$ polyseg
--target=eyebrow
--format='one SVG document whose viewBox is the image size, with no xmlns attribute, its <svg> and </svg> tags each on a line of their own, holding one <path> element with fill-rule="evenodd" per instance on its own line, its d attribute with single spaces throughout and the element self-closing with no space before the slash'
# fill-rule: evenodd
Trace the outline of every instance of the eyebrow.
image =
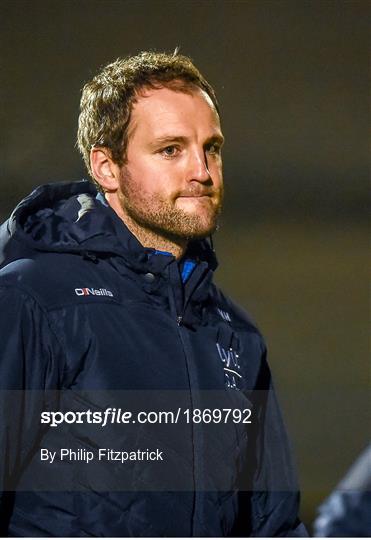
<svg viewBox="0 0 371 540">
<path fill-rule="evenodd" d="M 188 137 L 172 135 L 168 134 L 170 135 L 165 135 L 161 137 L 154 139 L 151 143 L 152 146 L 163 145 L 170 143 L 185 143 L 188 141 Z M 223 135 L 217 133 L 207 138 L 204 144 L 214 143 L 218 143 L 221 147 L 225 140 Z"/>
</svg>

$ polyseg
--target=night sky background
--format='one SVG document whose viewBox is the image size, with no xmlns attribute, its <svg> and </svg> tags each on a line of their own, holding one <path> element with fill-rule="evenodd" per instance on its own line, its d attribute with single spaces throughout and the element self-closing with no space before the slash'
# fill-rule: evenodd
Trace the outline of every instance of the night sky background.
<svg viewBox="0 0 371 540">
<path fill-rule="evenodd" d="M 75 144 L 80 88 L 100 67 L 118 57 L 150 49 L 171 51 L 177 46 L 192 59 L 215 88 L 219 99 L 226 143 L 223 155 L 227 198 L 219 232 L 214 237 L 220 265 L 215 277 L 219 285 L 253 315 L 268 342 L 271 366 L 295 452 L 302 489 L 302 517 L 309 527 L 319 503 L 328 495 L 369 440 L 369 392 L 368 216 L 369 131 L 369 5 L 368 1 L 306 0 L 170 0 L 29 0 L 1 0 L 1 48 L 0 217 L 4 220 L 17 202 L 38 184 L 87 177 Z"/>
</svg>

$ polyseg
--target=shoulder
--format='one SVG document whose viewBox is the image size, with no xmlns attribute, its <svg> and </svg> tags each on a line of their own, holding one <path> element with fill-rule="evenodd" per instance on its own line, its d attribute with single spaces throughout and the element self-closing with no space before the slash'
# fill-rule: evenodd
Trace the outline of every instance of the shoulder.
<svg viewBox="0 0 371 540">
<path fill-rule="evenodd" d="M 56 307 L 75 303 L 84 288 L 93 287 L 98 290 L 102 285 L 96 265 L 90 261 L 84 260 L 80 254 L 56 253 L 41 253 L 33 254 L 31 258 L 23 258 L 12 262 L 0 269 L 0 287 L 12 288 L 28 295 L 36 300 L 40 306 L 48 310 Z"/>
<path fill-rule="evenodd" d="M 0 354 L 0 389 L 39 389 L 57 387 L 62 377 L 65 359 L 65 350 L 54 325 L 45 308 L 34 295 L 13 283 L 0 279 L 0 331 L 2 338 L 2 350 Z"/>
<path fill-rule="evenodd" d="M 217 314 L 223 319 L 231 324 L 237 331 L 240 330 L 248 331 L 263 340 L 263 337 L 259 329 L 257 324 L 249 312 L 239 305 L 223 292 L 220 288 L 213 284 L 211 292 L 213 306 Z"/>
</svg>

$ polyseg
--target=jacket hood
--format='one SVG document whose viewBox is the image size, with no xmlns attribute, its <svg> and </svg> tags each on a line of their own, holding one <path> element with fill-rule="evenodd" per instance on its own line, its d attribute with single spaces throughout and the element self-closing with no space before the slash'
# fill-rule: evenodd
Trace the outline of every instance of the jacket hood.
<svg viewBox="0 0 371 540">
<path fill-rule="evenodd" d="M 89 256 L 100 254 L 115 254 L 124 257 L 130 265 L 139 268 L 147 263 L 149 253 L 154 253 L 152 249 L 144 248 L 97 191 L 96 187 L 88 179 L 83 181 L 52 183 L 40 186 L 18 204 L 7 221 L 0 227 L 0 267 L 14 260 L 30 256 L 34 251 L 45 252 L 76 253 Z M 190 256 L 207 262 L 213 271 L 217 265 L 215 254 L 207 240 L 191 242 L 188 251 Z M 167 255 L 160 255 L 154 259 L 159 263 L 167 264 L 174 258 Z"/>
</svg>

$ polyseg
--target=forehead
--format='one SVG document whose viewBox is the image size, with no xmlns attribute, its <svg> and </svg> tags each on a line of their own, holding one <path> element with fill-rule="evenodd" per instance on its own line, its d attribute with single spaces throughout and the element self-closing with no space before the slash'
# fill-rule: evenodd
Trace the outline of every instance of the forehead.
<svg viewBox="0 0 371 540">
<path fill-rule="evenodd" d="M 155 136 L 165 130 L 185 131 L 190 130 L 220 132 L 220 123 L 219 116 L 212 101 L 206 92 L 198 88 L 188 91 L 175 90 L 166 87 L 162 87 L 157 89 L 143 89 L 134 104 L 131 115 L 130 128 L 130 133 L 139 132 L 150 134 Z"/>
</svg>

